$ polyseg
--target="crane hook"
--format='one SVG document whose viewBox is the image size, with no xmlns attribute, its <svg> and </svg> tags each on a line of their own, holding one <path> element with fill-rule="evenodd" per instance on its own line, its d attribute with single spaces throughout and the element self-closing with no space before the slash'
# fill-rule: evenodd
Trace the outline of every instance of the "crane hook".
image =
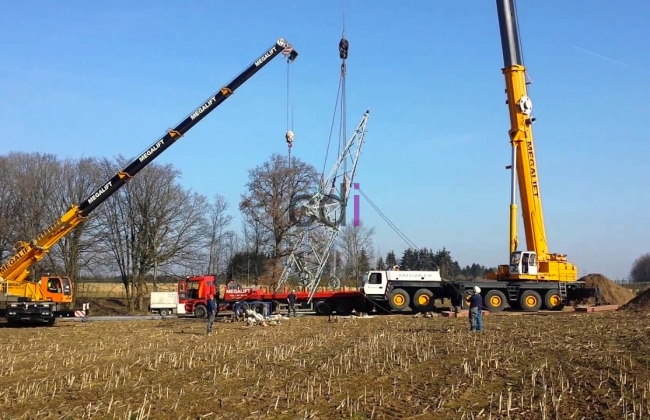
<svg viewBox="0 0 650 420">
<path fill-rule="evenodd" d="M 348 58 L 348 54 L 349 44 L 348 40 L 343 36 L 340 41 L 339 44 L 339 54 L 341 59 L 344 60 Z"/>
</svg>

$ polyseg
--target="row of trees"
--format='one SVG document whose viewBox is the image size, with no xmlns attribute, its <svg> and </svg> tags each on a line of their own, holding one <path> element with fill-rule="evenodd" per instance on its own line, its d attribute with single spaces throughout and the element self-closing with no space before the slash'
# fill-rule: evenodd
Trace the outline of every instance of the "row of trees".
<svg viewBox="0 0 650 420">
<path fill-rule="evenodd" d="M 449 279 L 462 279 L 483 278 L 487 273 L 496 271 L 496 268 L 489 268 L 476 263 L 462 267 L 457 261 L 452 258 L 450 251 L 443 247 L 435 253 L 432 249 L 426 248 L 415 249 L 411 248 L 406 249 L 398 262 L 395 253 L 392 251 L 388 252 L 385 258 L 380 257 L 376 264 L 378 269 L 389 269 L 397 266 L 401 270 L 433 270 L 440 269 L 442 278 Z"/>
<path fill-rule="evenodd" d="M 249 179 L 238 206 L 242 220 L 241 226 L 235 226 L 229 203 L 219 194 L 209 198 L 184 187 L 180 182 L 181 172 L 172 165 L 150 164 L 95 211 L 91 217 L 55 245 L 42 262 L 33 268 L 31 275 L 34 280 L 46 272 L 65 273 L 74 278 L 119 278 L 124 285 L 130 305 L 139 306 L 147 292 L 146 283 L 164 277 L 176 277 L 202 273 L 214 273 L 223 278 L 234 278 L 242 282 L 269 284 L 276 283 L 282 272 L 282 264 L 301 231 L 288 215 L 291 199 L 298 195 L 313 193 L 320 176 L 314 167 L 295 158 L 273 155 L 269 160 L 249 171 Z M 0 157 L 0 173 L 4 174 L 0 188 L 0 261 L 6 261 L 14 252 L 13 244 L 33 238 L 67 211 L 72 203 L 81 203 L 128 161 L 122 157 L 111 159 L 60 159 L 53 155 L 38 153 L 11 153 Z M 492 269 L 477 264 L 461 267 L 446 248 L 435 252 L 431 249 L 405 250 L 399 261 L 392 251 L 383 256 L 373 245 L 374 229 L 362 224 L 358 226 L 349 225 L 342 229 L 328 265 L 346 285 L 356 285 L 365 271 L 372 268 L 383 269 L 397 265 L 402 269 L 426 270 L 439 267 L 444 278 L 480 277 Z M 640 274 L 648 273 L 648 269 L 637 269 Z"/>
<path fill-rule="evenodd" d="M 185 187 L 180 182 L 181 172 L 172 165 L 152 163 L 97 208 L 92 216 L 54 246 L 41 263 L 33 267 L 31 274 L 33 281 L 47 272 L 65 273 L 76 279 L 87 278 L 121 278 L 131 307 L 139 306 L 147 292 L 146 285 L 153 277 L 154 287 L 158 278 L 203 273 L 212 273 L 225 277 L 245 278 L 256 283 L 275 283 L 283 271 L 281 263 L 289 254 L 299 232 L 296 222 L 287 216 L 292 197 L 313 192 L 320 175 L 314 167 L 295 158 L 273 155 L 268 161 L 250 170 L 246 191 L 241 197 L 239 208 L 243 220 L 239 230 L 234 225 L 229 203 L 219 193 L 210 199 Z M 0 260 L 5 261 L 15 252 L 14 244 L 33 238 L 65 213 L 73 203 L 82 202 L 117 171 L 129 162 L 123 157 L 108 159 L 60 159 L 53 155 L 38 153 L 11 153 L 0 157 L 0 172 L 4 175 L 0 187 Z M 345 274 L 358 278 L 369 257 L 365 253 L 372 248 L 372 229 L 361 227 L 348 228 L 341 234 L 342 244 L 331 258 Z"/>
</svg>

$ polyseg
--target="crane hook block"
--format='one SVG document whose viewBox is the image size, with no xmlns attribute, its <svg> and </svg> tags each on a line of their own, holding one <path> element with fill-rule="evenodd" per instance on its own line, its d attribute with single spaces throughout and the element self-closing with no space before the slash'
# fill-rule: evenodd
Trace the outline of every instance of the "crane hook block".
<svg viewBox="0 0 650 420">
<path fill-rule="evenodd" d="M 294 140 L 295 135 L 294 135 L 293 131 L 287 131 L 286 135 L 285 133 L 285 138 L 287 143 L 289 147 L 291 147 Z"/>
<path fill-rule="evenodd" d="M 348 58 L 348 54 L 349 44 L 348 40 L 346 38 L 342 37 L 339 43 L 339 52 L 340 58 L 344 60 Z"/>
</svg>

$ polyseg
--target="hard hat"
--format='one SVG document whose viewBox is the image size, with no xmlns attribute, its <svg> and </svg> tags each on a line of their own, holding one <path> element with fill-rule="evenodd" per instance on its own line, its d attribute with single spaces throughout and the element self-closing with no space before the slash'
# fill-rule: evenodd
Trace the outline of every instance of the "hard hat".
<svg viewBox="0 0 650 420">
<path fill-rule="evenodd" d="M 295 289 L 293 289 L 292 292 L 295 293 Z"/>
<path fill-rule="evenodd" d="M 480 287 L 476 286 L 474 286 L 474 292 L 477 294 L 481 293 L 481 291 Z"/>
</svg>

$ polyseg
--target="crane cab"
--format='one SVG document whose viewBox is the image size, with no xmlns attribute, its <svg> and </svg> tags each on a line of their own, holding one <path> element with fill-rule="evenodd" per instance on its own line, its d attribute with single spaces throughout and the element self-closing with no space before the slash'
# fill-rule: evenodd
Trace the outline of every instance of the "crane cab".
<svg viewBox="0 0 650 420">
<path fill-rule="evenodd" d="M 61 304 L 71 304 L 73 300 L 73 282 L 68 276 L 43 276 L 37 283 L 8 281 L 3 291 L 9 295 L 15 296 L 27 301 L 42 302 L 46 301 Z"/>
<path fill-rule="evenodd" d="M 510 274 L 537 275 L 538 273 L 538 262 L 536 252 L 532 251 L 516 251 L 511 254 L 510 266 L 509 267 Z"/>
<path fill-rule="evenodd" d="M 40 285 L 42 294 L 45 300 L 47 300 L 58 303 L 72 303 L 73 297 L 73 284 L 70 278 L 65 276 L 46 276 L 41 278 Z"/>
</svg>

